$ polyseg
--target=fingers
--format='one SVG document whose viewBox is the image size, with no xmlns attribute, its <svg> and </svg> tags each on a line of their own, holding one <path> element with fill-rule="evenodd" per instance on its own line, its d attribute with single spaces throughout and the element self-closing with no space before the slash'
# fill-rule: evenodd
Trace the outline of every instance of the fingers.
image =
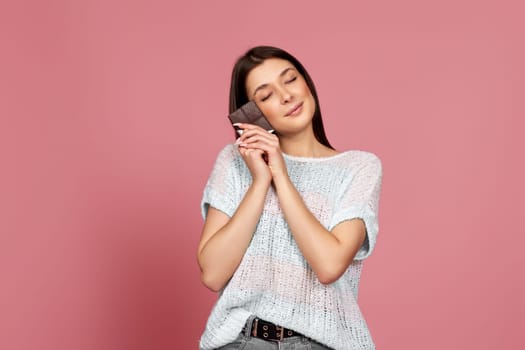
<svg viewBox="0 0 525 350">
<path fill-rule="evenodd" d="M 236 123 L 232 125 L 234 125 L 239 127 L 244 130 L 248 130 L 257 129 L 262 130 L 268 133 L 268 132 L 259 126 L 254 124 L 244 123 Z"/>
<path fill-rule="evenodd" d="M 249 158 L 261 158 L 264 153 L 264 151 L 260 149 L 253 148 L 239 147 L 239 151 L 242 156 L 246 159 Z"/>
<path fill-rule="evenodd" d="M 243 139 L 250 136 L 250 135 L 259 134 L 267 136 L 272 136 L 277 137 L 272 133 L 271 133 L 257 125 L 244 123 L 237 123 L 233 125 L 235 125 L 242 129 L 243 132 L 239 138 L 242 140 Z"/>
<path fill-rule="evenodd" d="M 272 147 L 279 147 L 279 142 L 277 136 L 257 126 L 250 124 L 238 124 L 243 129 L 243 133 L 238 139 L 236 143 L 241 145 L 245 147 L 249 145 L 253 146 L 260 145 L 266 145 Z"/>
<path fill-rule="evenodd" d="M 255 138 L 251 138 L 249 143 L 243 143 L 239 144 L 239 149 L 254 150 L 259 150 L 263 152 L 270 153 L 271 153 L 278 148 L 275 144 L 267 142 L 268 141 L 263 139 L 261 140 L 257 139 L 254 137 Z"/>
<path fill-rule="evenodd" d="M 238 138 L 236 143 L 241 154 L 253 174 L 255 172 L 260 175 L 259 171 L 270 171 L 266 174 L 271 177 L 275 174 L 286 174 L 286 165 L 280 150 L 279 138 L 275 135 L 258 126 L 250 124 L 239 123 L 238 125 L 243 131 L 242 135 Z M 264 166 L 259 162 L 263 162 Z M 253 167 L 253 172 L 251 167 Z"/>
</svg>

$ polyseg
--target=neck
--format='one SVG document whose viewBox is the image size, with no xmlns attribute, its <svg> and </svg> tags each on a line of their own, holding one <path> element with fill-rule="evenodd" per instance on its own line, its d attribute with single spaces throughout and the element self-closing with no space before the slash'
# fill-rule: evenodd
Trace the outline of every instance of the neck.
<svg viewBox="0 0 525 350">
<path fill-rule="evenodd" d="M 291 136 L 287 135 L 282 135 L 280 138 L 280 144 L 281 150 L 285 153 L 289 155 L 303 157 L 319 157 L 324 156 L 327 152 L 327 147 L 321 144 L 315 137 L 312 129 L 303 133 L 296 134 Z"/>
</svg>

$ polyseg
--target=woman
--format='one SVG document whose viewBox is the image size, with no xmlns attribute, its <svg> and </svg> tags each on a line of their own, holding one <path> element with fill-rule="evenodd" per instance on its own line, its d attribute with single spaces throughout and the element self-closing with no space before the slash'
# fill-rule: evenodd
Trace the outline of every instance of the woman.
<svg viewBox="0 0 525 350">
<path fill-rule="evenodd" d="M 228 145 L 220 152 L 205 189 L 202 201 L 202 211 L 205 221 L 198 249 L 198 259 L 203 283 L 212 290 L 220 293 L 200 341 L 200 349 L 375 349 L 374 344 L 357 303 L 357 294 L 363 260 L 370 255 L 374 247 L 378 230 L 378 208 L 382 176 L 381 160 L 372 153 L 358 150 L 339 152 L 332 148 L 325 136 L 317 94 L 311 78 L 299 61 L 281 49 L 266 46 L 252 48 L 236 62 L 232 75 L 230 95 L 230 113 L 249 100 L 254 100 L 277 133 L 270 133 L 255 125 L 239 124 L 243 132 L 234 144 Z"/>
</svg>

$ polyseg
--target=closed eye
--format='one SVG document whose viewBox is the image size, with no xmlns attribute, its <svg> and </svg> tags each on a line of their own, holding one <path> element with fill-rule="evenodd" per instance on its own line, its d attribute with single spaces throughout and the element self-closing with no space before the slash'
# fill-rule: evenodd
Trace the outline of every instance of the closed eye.
<svg viewBox="0 0 525 350">
<path fill-rule="evenodd" d="M 287 83 L 287 84 L 292 82 L 296 80 L 298 78 L 296 76 L 284 82 L 286 83 Z"/>
<path fill-rule="evenodd" d="M 272 94 L 273 93 L 269 93 L 269 94 L 261 99 L 261 101 L 266 101 Z"/>
</svg>

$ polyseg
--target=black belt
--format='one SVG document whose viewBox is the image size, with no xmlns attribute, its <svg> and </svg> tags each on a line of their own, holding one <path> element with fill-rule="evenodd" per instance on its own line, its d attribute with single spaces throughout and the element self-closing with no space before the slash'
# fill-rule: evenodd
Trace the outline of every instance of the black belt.
<svg viewBox="0 0 525 350">
<path fill-rule="evenodd" d="M 270 322 L 265 321 L 258 318 L 255 318 L 252 323 L 251 336 L 259 338 L 265 340 L 280 341 L 286 338 L 296 336 L 303 336 L 299 333 L 290 329 L 278 326 Z"/>
</svg>

